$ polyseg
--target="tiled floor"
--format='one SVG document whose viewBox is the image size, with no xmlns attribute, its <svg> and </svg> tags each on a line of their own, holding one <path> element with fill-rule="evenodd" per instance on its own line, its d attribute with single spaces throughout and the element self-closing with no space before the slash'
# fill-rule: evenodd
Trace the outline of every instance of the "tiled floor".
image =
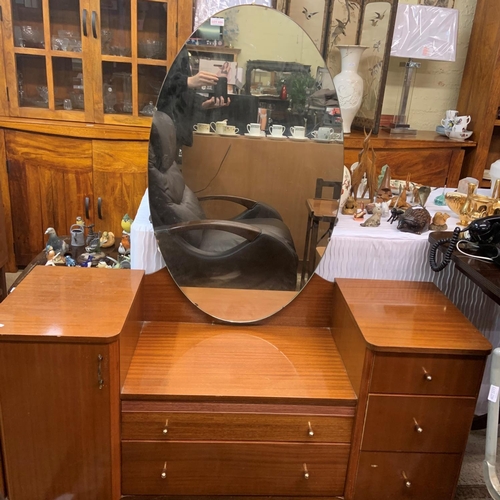
<svg viewBox="0 0 500 500">
<path fill-rule="evenodd" d="M 455 500 L 482 500 L 491 498 L 488 493 L 485 486 L 483 476 L 483 464 L 485 448 L 485 440 L 486 430 L 477 430 L 470 433 L 456 495 Z M 18 274 L 7 273 L 6 277 L 8 288 L 17 278 Z"/>
</svg>

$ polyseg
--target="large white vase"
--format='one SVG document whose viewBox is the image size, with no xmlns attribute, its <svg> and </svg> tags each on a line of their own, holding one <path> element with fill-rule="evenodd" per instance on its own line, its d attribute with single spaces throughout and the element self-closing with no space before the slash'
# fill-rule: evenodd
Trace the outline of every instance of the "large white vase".
<svg viewBox="0 0 500 500">
<path fill-rule="evenodd" d="M 345 135 L 351 132 L 351 125 L 354 118 L 361 106 L 363 94 L 363 79 L 357 72 L 362 52 L 368 47 L 356 45 L 339 45 L 336 47 L 340 50 L 341 58 L 341 72 L 334 77 L 333 79 L 339 102 L 343 123 L 343 131 Z"/>
</svg>

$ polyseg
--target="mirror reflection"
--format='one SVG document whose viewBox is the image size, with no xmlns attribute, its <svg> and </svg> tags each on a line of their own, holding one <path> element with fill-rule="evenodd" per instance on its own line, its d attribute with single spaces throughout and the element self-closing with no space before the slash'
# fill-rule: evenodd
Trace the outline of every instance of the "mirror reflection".
<svg viewBox="0 0 500 500">
<path fill-rule="evenodd" d="M 219 319 L 238 322 L 254 321 L 272 315 L 292 300 L 311 276 L 334 225 L 343 172 L 342 123 L 332 79 L 321 56 L 308 36 L 288 17 L 274 10 L 254 5 L 230 8 L 216 15 L 195 32 L 178 54 L 161 89 L 152 125 L 149 150 L 149 195 L 152 221 L 159 246 L 169 271 L 186 296 L 204 311 Z M 225 296 L 241 295 L 241 309 L 225 310 Z"/>
</svg>

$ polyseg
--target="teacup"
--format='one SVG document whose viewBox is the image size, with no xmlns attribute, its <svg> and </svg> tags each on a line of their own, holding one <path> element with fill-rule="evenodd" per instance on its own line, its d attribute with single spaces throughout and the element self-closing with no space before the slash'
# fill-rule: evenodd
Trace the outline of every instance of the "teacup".
<svg viewBox="0 0 500 500">
<path fill-rule="evenodd" d="M 446 129 L 452 129 L 455 124 L 455 119 L 445 118 L 441 120 L 441 125 Z"/>
<path fill-rule="evenodd" d="M 222 134 L 225 133 L 225 128 L 227 125 L 227 120 L 223 120 L 225 121 L 211 122 L 210 125 L 210 129 L 214 132 L 218 134 Z"/>
<path fill-rule="evenodd" d="M 460 125 L 466 129 L 471 120 L 471 116 L 460 116 L 455 118 L 455 125 Z"/>
<path fill-rule="evenodd" d="M 320 140 L 331 140 L 333 132 L 333 129 L 328 127 L 321 127 L 316 131 L 312 132 L 312 136 Z"/>
<path fill-rule="evenodd" d="M 247 130 L 250 135 L 254 135 L 256 136 L 261 135 L 260 123 L 251 123 L 247 125 Z"/>
<path fill-rule="evenodd" d="M 447 120 L 454 121 L 455 119 L 458 115 L 458 111 L 456 110 L 447 110 L 445 114 Z"/>
<path fill-rule="evenodd" d="M 271 135 L 276 137 L 278 136 L 282 136 L 285 130 L 285 126 L 275 124 L 268 128 L 271 133 Z"/>
<path fill-rule="evenodd" d="M 305 136 L 305 127 L 301 126 L 293 126 L 289 128 L 293 138 L 304 138 Z"/>
<path fill-rule="evenodd" d="M 200 133 L 210 133 L 210 124 L 206 123 L 198 123 L 193 126 L 193 130 Z"/>
<path fill-rule="evenodd" d="M 227 125 L 224 127 L 224 131 L 223 133 L 227 135 L 236 135 L 239 131 L 240 130 L 236 127 L 232 125 Z"/>
<path fill-rule="evenodd" d="M 451 127 L 451 131 L 454 132 L 460 133 L 461 132 L 465 132 L 467 131 L 467 127 L 465 125 L 461 124 L 456 124 Z"/>
</svg>

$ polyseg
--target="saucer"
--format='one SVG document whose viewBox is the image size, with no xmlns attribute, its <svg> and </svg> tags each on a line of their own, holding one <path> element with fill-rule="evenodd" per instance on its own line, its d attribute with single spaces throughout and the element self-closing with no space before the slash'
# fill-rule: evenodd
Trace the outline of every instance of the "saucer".
<svg viewBox="0 0 500 500">
<path fill-rule="evenodd" d="M 305 137 L 300 137 L 288 136 L 289 139 L 296 141 L 309 141 L 309 138 Z"/>
<path fill-rule="evenodd" d="M 209 132 L 193 131 L 193 133 L 201 135 L 215 135 L 215 133 L 210 131 Z"/>
<path fill-rule="evenodd" d="M 258 139 L 265 137 L 266 137 L 265 133 L 264 135 L 260 134 L 262 135 L 258 135 L 247 133 L 243 134 L 247 137 L 251 138 Z"/>
<path fill-rule="evenodd" d="M 274 136 L 270 134 L 266 137 L 269 139 L 276 140 L 283 140 L 289 138 L 283 135 L 279 136 Z"/>
<path fill-rule="evenodd" d="M 310 139 L 314 141 L 314 142 L 325 143 L 329 143 L 333 142 L 333 139 L 327 139 L 315 138 Z"/>
<path fill-rule="evenodd" d="M 446 134 L 447 137 L 451 140 L 459 141 L 463 141 L 467 139 L 472 136 L 473 131 L 467 131 L 460 133 L 463 134 L 463 137 L 451 137 L 451 132 L 447 131 Z"/>
<path fill-rule="evenodd" d="M 237 133 L 232 134 L 228 133 L 218 133 L 220 134 L 216 134 L 218 135 L 226 137 L 237 137 L 240 135 Z"/>
</svg>

